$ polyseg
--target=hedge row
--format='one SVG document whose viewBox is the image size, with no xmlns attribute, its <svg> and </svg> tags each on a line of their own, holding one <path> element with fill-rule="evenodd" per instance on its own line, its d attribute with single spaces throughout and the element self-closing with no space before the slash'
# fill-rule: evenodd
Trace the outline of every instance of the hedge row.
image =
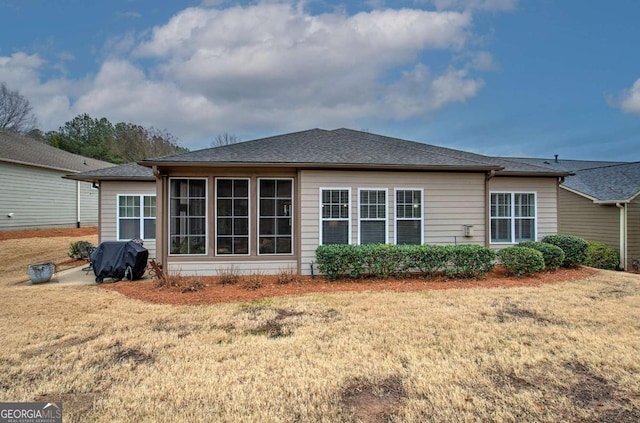
<svg viewBox="0 0 640 423">
<path fill-rule="evenodd" d="M 332 281 L 342 277 L 358 277 L 370 275 L 375 277 L 386 278 L 390 276 L 403 277 L 411 273 L 420 273 L 424 275 L 432 275 L 436 273 L 442 273 L 454 277 L 474 278 L 481 277 L 493 269 L 496 255 L 494 251 L 488 248 L 476 245 L 439 246 L 431 245 L 408 246 L 403 245 L 374 244 L 370 245 L 321 245 L 316 250 L 316 258 L 319 271 Z"/>
</svg>

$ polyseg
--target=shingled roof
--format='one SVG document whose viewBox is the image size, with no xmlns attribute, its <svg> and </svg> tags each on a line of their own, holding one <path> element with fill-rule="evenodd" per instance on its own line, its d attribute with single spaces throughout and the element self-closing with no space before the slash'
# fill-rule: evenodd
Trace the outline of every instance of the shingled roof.
<svg viewBox="0 0 640 423">
<path fill-rule="evenodd" d="M 152 169 L 148 167 L 142 166 L 136 163 L 130 163 L 96 170 L 64 176 L 68 179 L 79 180 L 89 182 L 95 182 L 103 180 L 119 180 L 142 181 L 154 181 L 155 179 Z"/>
<path fill-rule="evenodd" d="M 504 174 L 530 174 L 550 176 L 562 176 L 568 173 L 517 162 L 513 162 L 503 158 L 492 157 L 411 141 L 342 128 L 334 130 L 315 129 L 265 138 L 153 159 L 144 160 L 138 163 L 147 166 L 274 166 L 340 168 L 399 168 L 405 170 L 499 171 Z"/>
<path fill-rule="evenodd" d="M 631 163 L 603 166 L 576 171 L 574 176 L 566 179 L 563 186 L 573 191 L 584 194 L 599 203 L 605 203 L 628 202 L 632 200 L 640 194 L 640 161 Z"/>
<path fill-rule="evenodd" d="M 112 163 L 93 159 L 70 153 L 60 149 L 55 148 L 31 138 L 6 130 L 0 129 L 0 161 L 8 162 L 37 167 L 59 170 L 66 172 L 79 172 L 99 169 L 114 166 Z"/>
</svg>

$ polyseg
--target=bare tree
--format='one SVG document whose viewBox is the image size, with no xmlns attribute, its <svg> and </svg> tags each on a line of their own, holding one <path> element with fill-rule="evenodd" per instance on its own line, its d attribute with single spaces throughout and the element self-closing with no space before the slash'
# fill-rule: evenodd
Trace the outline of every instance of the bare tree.
<svg viewBox="0 0 640 423">
<path fill-rule="evenodd" d="M 22 133 L 27 133 L 35 127 L 36 119 L 32 113 L 32 108 L 29 101 L 17 91 L 10 90 L 3 81 L 0 85 L 0 128 Z"/>
<path fill-rule="evenodd" d="M 228 145 L 233 144 L 240 142 L 240 139 L 235 135 L 226 132 L 222 134 L 218 134 L 215 138 L 211 143 L 211 147 L 216 147 Z"/>
</svg>

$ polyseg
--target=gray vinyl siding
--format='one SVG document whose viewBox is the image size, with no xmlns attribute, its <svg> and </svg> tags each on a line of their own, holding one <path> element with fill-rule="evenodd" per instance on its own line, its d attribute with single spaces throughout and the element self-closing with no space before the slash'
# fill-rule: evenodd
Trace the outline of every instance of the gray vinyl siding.
<svg viewBox="0 0 640 423">
<path fill-rule="evenodd" d="M 139 182 L 101 181 L 100 186 L 100 208 L 101 212 L 100 217 L 100 227 L 99 236 L 100 242 L 118 240 L 117 225 L 117 207 L 118 195 L 156 195 L 156 182 Z M 144 240 L 144 247 L 149 250 L 149 258 L 156 258 L 156 240 Z M 157 221 L 156 232 L 156 237 L 159 229 Z"/>
<path fill-rule="evenodd" d="M 61 178 L 70 172 L 59 171 L 4 162 L 0 162 L 0 230 L 60 227 L 75 227 L 77 223 L 77 186 L 78 182 Z M 79 182 L 81 190 L 80 205 L 80 226 L 95 226 L 98 222 L 98 191 L 91 188 L 91 183 Z M 13 217 L 8 217 L 8 213 L 13 213 Z"/>
<path fill-rule="evenodd" d="M 584 197 L 562 188 L 559 188 L 559 233 L 578 236 L 586 240 L 603 242 L 619 251 L 620 244 L 619 237 L 620 233 L 619 228 L 619 219 L 620 213 L 618 208 L 614 205 L 604 205 L 594 204 L 593 201 Z"/>
<path fill-rule="evenodd" d="M 459 243 L 485 245 L 485 174 L 466 173 L 371 172 L 367 171 L 325 171 L 305 170 L 300 172 L 301 212 L 301 274 L 310 274 L 310 263 L 315 260 L 315 251 L 320 241 L 320 188 L 351 188 L 350 228 L 352 244 L 356 244 L 358 239 L 358 188 L 386 188 L 388 192 L 388 238 L 390 243 L 394 243 L 395 189 L 423 189 L 424 228 L 424 244 L 452 244 Z M 463 237 L 463 225 L 473 225 L 474 237 Z"/>
<path fill-rule="evenodd" d="M 537 240 L 541 240 L 545 236 L 558 233 L 558 209 L 557 205 L 558 185 L 556 178 L 537 178 L 515 177 L 494 177 L 489 182 L 489 192 L 534 192 L 536 195 L 536 230 Z M 492 248 L 498 248 L 509 244 L 491 244 Z M 487 209 L 487 218 L 489 218 L 489 212 Z"/>
<path fill-rule="evenodd" d="M 640 198 L 636 197 L 632 202 L 628 204 L 627 217 L 627 240 L 628 244 L 627 249 L 627 253 L 628 261 L 626 269 L 632 270 L 632 259 L 640 259 Z"/>
</svg>

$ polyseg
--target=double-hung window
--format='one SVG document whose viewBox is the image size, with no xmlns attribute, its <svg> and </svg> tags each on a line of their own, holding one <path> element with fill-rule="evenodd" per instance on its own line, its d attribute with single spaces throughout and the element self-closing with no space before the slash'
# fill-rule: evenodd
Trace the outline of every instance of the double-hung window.
<svg viewBox="0 0 640 423">
<path fill-rule="evenodd" d="M 258 254 L 292 254 L 293 250 L 292 241 L 293 187 L 293 179 L 259 179 L 259 221 Z"/>
<path fill-rule="evenodd" d="M 396 203 L 395 211 L 396 235 L 396 244 L 418 245 L 423 243 L 423 206 L 422 201 L 423 193 L 422 189 L 396 189 L 395 193 Z"/>
<path fill-rule="evenodd" d="M 359 189 L 359 244 L 387 243 L 387 189 Z"/>
<path fill-rule="evenodd" d="M 536 193 L 495 192 L 491 194 L 490 219 L 491 243 L 517 243 L 527 241 L 535 241 L 536 237 Z"/>
<path fill-rule="evenodd" d="M 250 255 L 249 236 L 249 179 L 244 179 L 216 178 L 216 255 Z"/>
<path fill-rule="evenodd" d="M 118 240 L 127 240 L 134 239 L 151 240 L 155 239 L 156 227 L 156 195 L 118 195 Z"/>
<path fill-rule="evenodd" d="M 171 178 L 169 192 L 169 231 L 170 255 L 199 255 L 206 254 L 207 224 L 207 206 L 207 183 L 207 179 Z"/>
<path fill-rule="evenodd" d="M 320 190 L 321 222 L 321 244 L 350 244 L 350 188 L 323 188 Z"/>
</svg>

